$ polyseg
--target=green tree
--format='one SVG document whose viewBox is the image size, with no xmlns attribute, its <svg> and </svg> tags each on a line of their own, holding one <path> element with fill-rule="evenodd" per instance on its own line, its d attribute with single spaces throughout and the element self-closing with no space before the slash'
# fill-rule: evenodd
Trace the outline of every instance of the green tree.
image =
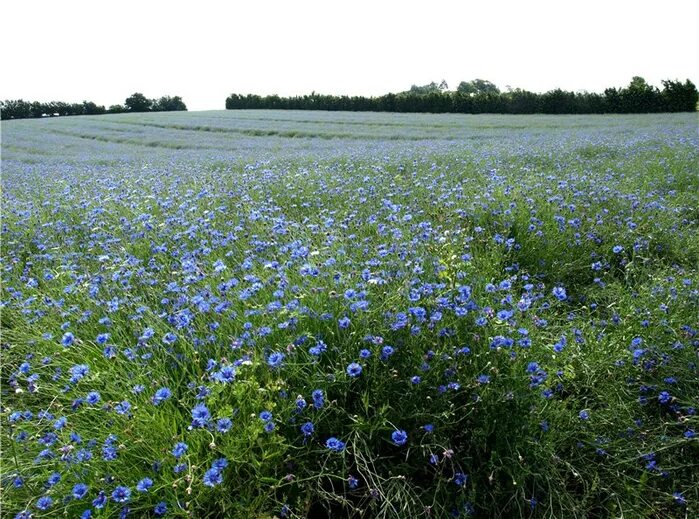
<svg viewBox="0 0 699 519">
<path fill-rule="evenodd" d="M 412 85 L 410 89 L 407 93 L 417 95 L 425 95 L 433 93 L 438 93 L 443 90 L 442 85 L 446 88 L 446 83 L 444 80 L 440 85 L 433 81 L 426 85 L 419 86 L 417 85 Z"/>
<path fill-rule="evenodd" d="M 476 79 L 467 82 L 463 81 L 457 86 L 457 92 L 470 95 L 485 94 L 499 94 L 500 92 L 499 88 L 493 83 L 487 80 L 480 79 Z"/>
<path fill-rule="evenodd" d="M 678 80 L 662 80 L 663 88 L 661 95 L 663 102 L 663 111 L 678 112 L 685 111 L 692 112 L 696 110 L 699 97 L 696 86 L 687 78 L 684 84 Z"/>
<path fill-rule="evenodd" d="M 128 111 L 133 112 L 146 112 L 151 111 L 152 107 L 153 101 L 148 99 L 141 93 L 135 93 L 128 97 L 125 101 L 125 105 Z"/>
<path fill-rule="evenodd" d="M 152 111 L 186 111 L 187 107 L 180 96 L 176 96 L 172 97 L 168 96 L 164 96 L 159 99 L 153 101 L 152 107 Z"/>
<path fill-rule="evenodd" d="M 629 113 L 657 112 L 662 110 L 662 99 L 658 89 L 648 84 L 645 79 L 639 76 L 634 76 L 631 81 L 628 87 L 621 90 L 622 106 L 622 111 Z"/>
</svg>

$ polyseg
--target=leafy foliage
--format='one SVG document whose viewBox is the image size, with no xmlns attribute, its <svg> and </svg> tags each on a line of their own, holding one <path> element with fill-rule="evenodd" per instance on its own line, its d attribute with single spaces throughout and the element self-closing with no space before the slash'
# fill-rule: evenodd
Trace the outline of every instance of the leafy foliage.
<svg viewBox="0 0 699 519">
<path fill-rule="evenodd" d="M 686 112 L 696 112 L 699 94 L 692 81 L 663 81 L 663 91 L 647 84 L 643 78 L 634 77 L 628 87 L 623 89 L 609 88 L 602 94 L 583 92 L 570 92 L 557 89 L 541 94 L 518 89 L 502 92 L 490 81 L 478 79 L 468 82 L 461 82 L 455 92 L 448 91 L 444 81 L 439 85 L 435 82 L 422 86 L 413 85 L 409 91 L 398 94 L 388 94 L 379 97 L 343 96 L 322 95 L 314 93 L 306 96 L 283 98 L 275 95 L 265 96 L 232 94 L 226 100 L 225 109 L 285 109 L 308 110 L 398 112 L 532 114 L 539 113 L 556 114 Z"/>
<path fill-rule="evenodd" d="M 135 93 L 126 99 L 124 105 L 112 105 L 107 109 L 101 105 L 86 101 L 82 103 L 46 102 L 27 102 L 21 99 L 0 101 L 0 115 L 3 120 L 10 119 L 36 118 L 75 115 L 98 115 L 110 113 L 164 111 L 186 111 L 187 107 L 180 96 L 164 96 L 159 99 L 149 100 L 141 93 Z"/>
</svg>

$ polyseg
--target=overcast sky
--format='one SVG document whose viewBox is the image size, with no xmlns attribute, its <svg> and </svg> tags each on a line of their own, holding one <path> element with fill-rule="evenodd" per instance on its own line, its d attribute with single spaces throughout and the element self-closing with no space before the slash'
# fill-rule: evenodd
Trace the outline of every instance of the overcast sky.
<svg viewBox="0 0 699 519">
<path fill-rule="evenodd" d="M 503 89 L 507 85 L 540 92 L 558 87 L 571 90 L 601 91 L 608 86 L 625 86 L 635 74 L 658 86 L 663 78 L 699 81 L 698 37 L 699 0 L 669 0 L 653 2 L 619 0 L 495 1 L 351 1 L 261 0 L 249 1 L 63 0 L 7 0 L 0 5 L 2 53 L 0 99 L 81 101 L 85 99 L 106 105 L 120 103 L 135 90 L 151 97 L 181 95 L 191 110 L 222 109 L 230 92 L 291 95 L 315 92 L 356 95 L 378 95 L 444 79 L 454 89 L 460 81 L 481 78 L 491 80 Z"/>
</svg>

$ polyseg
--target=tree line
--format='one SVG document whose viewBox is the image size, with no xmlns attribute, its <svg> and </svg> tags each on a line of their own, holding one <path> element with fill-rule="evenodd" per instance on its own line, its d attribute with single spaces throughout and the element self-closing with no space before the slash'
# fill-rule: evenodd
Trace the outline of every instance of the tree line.
<svg viewBox="0 0 699 519">
<path fill-rule="evenodd" d="M 11 119 L 34 118 L 79 115 L 97 115 L 109 113 L 146 112 L 179 111 L 186 111 L 187 107 L 180 96 L 164 96 L 157 99 L 149 99 L 140 93 L 134 93 L 126 99 L 123 105 L 112 105 L 107 108 L 89 101 L 84 101 L 80 103 L 68 103 L 59 101 L 41 102 L 36 101 L 31 102 L 20 99 L 0 101 L 0 116 L 2 120 Z"/>
<path fill-rule="evenodd" d="M 449 113 L 556 114 L 652 113 L 661 112 L 696 112 L 699 94 L 695 85 L 688 78 L 684 83 L 677 80 L 662 80 L 662 90 L 647 83 L 642 77 L 635 76 L 626 88 L 606 88 L 603 93 L 576 92 L 557 89 L 542 93 L 536 93 L 517 88 L 502 92 L 496 85 L 489 81 L 480 79 L 461 82 L 455 91 L 450 91 L 445 81 L 420 86 L 414 85 L 407 92 L 391 93 L 377 97 L 320 95 L 314 92 L 309 95 L 290 97 L 231 94 L 226 100 L 225 109 L 280 109 L 346 111 L 411 112 Z"/>
</svg>

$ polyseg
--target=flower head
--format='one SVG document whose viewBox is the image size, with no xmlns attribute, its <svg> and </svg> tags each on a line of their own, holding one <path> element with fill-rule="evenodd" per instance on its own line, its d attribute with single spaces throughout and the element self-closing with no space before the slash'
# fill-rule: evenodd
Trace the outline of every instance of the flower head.
<svg viewBox="0 0 699 519">
<path fill-rule="evenodd" d="M 284 353 L 278 352 L 272 352 L 268 357 L 267 362 L 270 367 L 274 369 L 279 368 L 282 364 L 285 357 Z"/>
<path fill-rule="evenodd" d="M 139 492 L 147 492 L 153 485 L 153 480 L 147 477 L 142 479 L 137 483 L 136 488 Z"/>
<path fill-rule="evenodd" d="M 355 362 L 348 364 L 346 371 L 347 373 L 350 377 L 358 377 L 362 372 L 362 366 L 359 364 Z"/>
<path fill-rule="evenodd" d="M 335 437 L 331 437 L 326 440 L 326 448 L 335 452 L 342 452 L 345 448 L 345 443 Z"/>
<path fill-rule="evenodd" d="M 184 455 L 187 450 L 188 450 L 188 446 L 186 443 L 182 442 L 178 442 L 174 447 L 172 451 L 172 455 L 173 454 L 175 458 L 179 458 Z"/>
<path fill-rule="evenodd" d="M 83 483 L 79 483 L 74 486 L 72 490 L 72 494 L 75 499 L 82 499 L 86 495 L 88 491 L 88 486 Z"/>
<path fill-rule="evenodd" d="M 122 486 L 118 486 L 112 493 L 112 498 L 115 502 L 122 503 L 129 501 L 131 495 L 131 491 L 128 487 Z"/>
<path fill-rule="evenodd" d="M 153 405 L 158 405 L 162 402 L 167 400 L 173 395 L 170 389 L 166 387 L 162 387 L 156 391 L 152 399 Z"/>
<path fill-rule="evenodd" d="M 397 445 L 398 446 L 403 446 L 407 442 L 408 438 L 407 432 L 403 430 L 395 430 L 392 434 L 391 436 L 393 443 Z"/>
</svg>

